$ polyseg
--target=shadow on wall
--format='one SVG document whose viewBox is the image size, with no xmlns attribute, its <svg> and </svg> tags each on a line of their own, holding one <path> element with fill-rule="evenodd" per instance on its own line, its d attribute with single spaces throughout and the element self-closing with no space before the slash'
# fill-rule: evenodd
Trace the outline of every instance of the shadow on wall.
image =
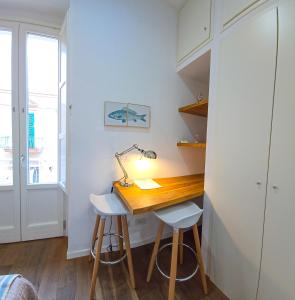
<svg viewBox="0 0 295 300">
<path fill-rule="evenodd" d="M 193 115 L 186 114 L 180 113 L 181 117 L 188 128 L 191 135 L 191 137 L 187 136 L 179 137 L 178 140 L 183 139 L 193 142 L 197 141 L 200 142 L 206 142 L 207 126 L 207 118 Z M 198 148 L 190 148 L 182 147 L 178 149 L 183 159 L 183 161 L 188 168 L 190 174 L 197 173 L 197 174 L 205 172 L 206 149 Z"/>
<path fill-rule="evenodd" d="M 150 134 L 150 128 L 129 127 L 111 126 L 104 126 L 104 131 L 113 132 L 121 133 L 119 132 L 126 133 L 131 133 L 146 134 Z"/>
<path fill-rule="evenodd" d="M 184 164 L 187 166 L 188 170 L 188 174 L 195 174 L 193 173 L 199 174 L 203 174 L 205 169 L 205 161 L 206 149 L 198 148 L 193 148 L 179 147 L 179 152 L 180 152 L 183 159 Z"/>
<path fill-rule="evenodd" d="M 197 140 L 196 139 L 200 142 L 204 142 L 206 141 L 207 127 L 207 118 L 193 115 L 186 114 L 184 113 L 180 113 L 181 116 L 184 122 L 188 128 L 193 138 L 193 140 Z M 188 137 L 181 137 L 184 138 L 190 138 Z"/>
</svg>

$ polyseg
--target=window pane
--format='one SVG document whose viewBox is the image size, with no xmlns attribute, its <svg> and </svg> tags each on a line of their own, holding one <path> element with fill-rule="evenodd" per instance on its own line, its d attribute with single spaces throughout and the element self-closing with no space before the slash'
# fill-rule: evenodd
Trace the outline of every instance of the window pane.
<svg viewBox="0 0 295 300">
<path fill-rule="evenodd" d="M 12 76 L 11 71 L 12 59 L 11 55 L 12 49 L 12 32 L 0 30 L 0 186 L 7 186 L 13 184 L 13 162 L 12 139 L 12 109 L 11 86 L 11 80 Z"/>
<path fill-rule="evenodd" d="M 58 179 L 58 85 L 58 40 L 54 38 L 36 35 L 37 34 L 27 34 L 27 63 L 28 85 L 28 107 L 27 126 L 28 164 L 28 184 L 41 184 L 56 183 Z"/>
<path fill-rule="evenodd" d="M 60 90 L 60 131 L 59 135 L 60 141 L 60 181 L 65 187 L 66 181 L 66 157 L 67 151 L 66 146 L 66 83 L 64 83 Z"/>
</svg>

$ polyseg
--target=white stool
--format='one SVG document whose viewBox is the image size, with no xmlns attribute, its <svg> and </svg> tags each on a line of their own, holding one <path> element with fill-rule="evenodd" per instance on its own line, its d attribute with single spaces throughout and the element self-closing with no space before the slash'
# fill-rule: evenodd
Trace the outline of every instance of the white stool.
<svg viewBox="0 0 295 300">
<path fill-rule="evenodd" d="M 173 233 L 172 252 L 170 276 L 167 276 L 159 267 L 157 262 L 157 266 L 162 275 L 169 279 L 169 290 L 168 299 L 170 300 L 174 299 L 175 291 L 175 281 L 184 281 L 189 279 L 194 276 L 198 269 L 198 267 L 188 278 L 176 279 L 177 267 L 178 248 L 179 248 L 180 260 L 181 264 L 183 260 L 183 246 L 189 248 L 196 256 L 198 262 L 203 288 L 205 295 L 208 292 L 203 260 L 202 257 L 197 223 L 202 214 L 203 210 L 198 207 L 195 203 L 189 201 L 183 203 L 156 211 L 153 213 L 160 219 L 160 223 L 152 254 L 149 265 L 147 278 L 147 282 L 150 281 L 157 257 L 158 253 L 171 244 L 166 244 L 158 251 L 161 238 L 165 224 L 169 225 L 173 227 Z M 185 244 L 183 244 L 183 229 L 187 228 L 192 227 L 193 231 L 196 249 L 196 253 L 192 248 Z"/>
<path fill-rule="evenodd" d="M 114 264 L 119 262 L 123 260 L 127 256 L 128 266 L 130 277 L 131 284 L 132 288 L 135 288 L 135 282 L 134 275 L 132 258 L 131 253 L 129 236 L 127 220 L 127 216 L 128 212 L 116 194 L 112 194 L 98 195 L 90 194 L 90 201 L 93 206 L 94 210 L 96 214 L 96 221 L 93 232 L 91 249 L 90 254 L 90 260 L 94 259 L 94 264 L 92 277 L 90 291 L 90 299 L 93 299 L 95 292 L 95 288 L 97 275 L 99 267 L 99 263 L 110 264 Z M 118 237 L 118 241 L 120 253 L 120 257 L 118 260 L 111 262 L 102 261 L 100 258 L 101 249 L 102 245 L 103 237 L 109 234 L 104 234 L 105 221 L 107 217 L 111 217 L 113 216 L 117 217 L 117 234 L 111 233 L 111 235 L 114 235 Z M 124 241 L 126 250 L 126 254 L 123 256 L 123 239 Z M 97 243 L 96 249 L 94 254 L 96 239 Z"/>
</svg>

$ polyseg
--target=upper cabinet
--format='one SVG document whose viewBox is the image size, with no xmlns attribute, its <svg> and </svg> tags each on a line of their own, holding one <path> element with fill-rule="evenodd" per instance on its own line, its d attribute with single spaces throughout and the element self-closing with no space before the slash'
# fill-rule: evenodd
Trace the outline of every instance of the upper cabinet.
<svg viewBox="0 0 295 300">
<path fill-rule="evenodd" d="M 180 10 L 178 20 L 178 51 L 177 58 L 178 62 L 186 57 L 209 40 L 211 32 L 211 12 L 212 0 L 188 0 L 182 9 Z"/>
<path fill-rule="evenodd" d="M 223 26 L 225 27 L 230 23 L 236 18 L 248 12 L 253 9 L 258 5 L 266 1 L 267 0 L 223 0 L 223 6 L 222 4 L 223 9 L 222 18 Z"/>
</svg>

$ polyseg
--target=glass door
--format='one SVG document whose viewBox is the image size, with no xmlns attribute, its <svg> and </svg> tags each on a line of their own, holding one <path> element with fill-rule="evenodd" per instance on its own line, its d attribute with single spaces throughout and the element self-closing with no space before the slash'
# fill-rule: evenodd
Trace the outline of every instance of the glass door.
<svg viewBox="0 0 295 300">
<path fill-rule="evenodd" d="M 0 243 L 59 236 L 63 235 L 63 195 L 58 184 L 59 169 L 58 144 L 59 102 L 58 92 L 59 74 L 59 40 L 57 31 L 49 28 L 6 22 L 1 23 L 0 22 Z"/>
<path fill-rule="evenodd" d="M 46 29 L 35 26 L 21 25 L 20 32 L 20 80 L 23 84 L 20 89 L 21 114 L 20 119 L 21 125 L 20 138 L 21 160 L 21 200 L 22 234 L 23 240 L 41 238 L 62 235 L 63 231 L 62 227 L 63 211 L 62 194 L 59 189 L 58 180 L 59 171 L 58 164 L 58 131 L 59 109 L 58 93 L 59 73 L 59 45 L 58 32 L 52 29 Z"/>
</svg>

